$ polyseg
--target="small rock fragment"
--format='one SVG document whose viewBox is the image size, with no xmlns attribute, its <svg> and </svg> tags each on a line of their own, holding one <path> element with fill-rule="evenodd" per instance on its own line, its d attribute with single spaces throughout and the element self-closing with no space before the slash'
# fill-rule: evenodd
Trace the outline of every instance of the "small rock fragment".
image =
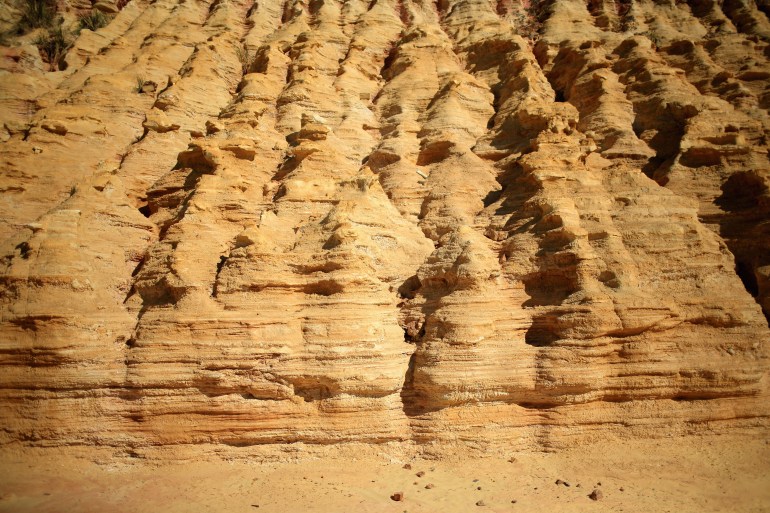
<svg viewBox="0 0 770 513">
<path fill-rule="evenodd" d="M 482 500 L 480 500 L 476 502 L 476 505 L 479 506 L 484 506 L 486 505 L 484 501 Z"/>
<path fill-rule="evenodd" d="M 45 120 L 41 125 L 42 128 L 51 133 L 59 135 L 65 135 L 68 131 L 67 127 L 63 123 L 59 121 L 53 120 Z"/>
<path fill-rule="evenodd" d="M 404 496 L 403 492 L 394 492 L 396 493 L 392 494 L 390 498 L 394 501 L 395 501 L 399 502 L 404 500 Z"/>
<path fill-rule="evenodd" d="M 180 129 L 180 125 L 171 121 L 165 113 L 164 111 L 157 109 L 153 109 L 145 115 L 145 120 L 142 125 L 146 130 L 153 131 L 160 133 L 164 133 Z"/>
<path fill-rule="evenodd" d="M 425 489 L 433 489 L 434 487 L 435 486 L 431 483 L 430 483 L 425 486 Z"/>
<path fill-rule="evenodd" d="M 220 123 L 210 120 L 209 119 L 206 123 L 206 133 L 210 135 L 221 131 L 224 130 L 224 126 Z"/>
<path fill-rule="evenodd" d="M 422 477 L 426 474 L 425 473 L 424 471 L 420 471 L 416 473 L 416 476 L 418 477 Z"/>
<path fill-rule="evenodd" d="M 411 464 L 407 463 L 403 466 L 404 469 L 411 470 L 412 468 Z"/>
<path fill-rule="evenodd" d="M 591 500 L 597 501 L 603 498 L 603 493 L 602 491 L 598 489 L 594 489 L 588 496 Z"/>
</svg>

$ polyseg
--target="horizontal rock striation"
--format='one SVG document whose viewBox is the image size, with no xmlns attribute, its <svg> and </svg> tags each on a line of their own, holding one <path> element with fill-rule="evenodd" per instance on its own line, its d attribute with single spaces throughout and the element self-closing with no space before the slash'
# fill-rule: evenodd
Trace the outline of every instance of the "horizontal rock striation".
<svg viewBox="0 0 770 513">
<path fill-rule="evenodd" d="M 15 446 L 101 445 L 138 455 L 157 447 L 230 447 L 407 441 L 436 450 L 461 444 L 482 449 L 547 449 L 604 438 L 767 429 L 770 290 L 770 117 L 770 24 L 766 2 L 658 1 L 319 0 L 134 1 L 101 7 L 118 12 L 105 28 L 81 31 L 59 71 L 47 71 L 27 36 L 16 36 L 1 73 L 0 256 L 0 444 Z"/>
</svg>

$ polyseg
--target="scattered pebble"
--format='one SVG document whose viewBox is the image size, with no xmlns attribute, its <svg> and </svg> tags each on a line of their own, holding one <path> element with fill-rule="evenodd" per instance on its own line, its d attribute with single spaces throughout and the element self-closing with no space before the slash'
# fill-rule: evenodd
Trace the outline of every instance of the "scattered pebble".
<svg viewBox="0 0 770 513">
<path fill-rule="evenodd" d="M 403 466 L 403 469 L 411 470 L 412 468 L 411 464 L 407 463 Z"/>
<path fill-rule="evenodd" d="M 475 483 L 479 481 L 479 479 L 473 479 L 474 484 Z"/>
<path fill-rule="evenodd" d="M 620 486 L 619 491 L 623 492 L 625 490 L 623 489 L 625 488 L 621 487 Z"/>
<path fill-rule="evenodd" d="M 484 501 L 482 500 L 480 500 L 476 502 L 476 505 L 479 506 L 484 506 L 486 505 Z"/>
<path fill-rule="evenodd" d="M 597 501 L 603 498 L 603 493 L 602 491 L 598 489 L 594 489 L 588 496 L 591 500 Z"/>
<path fill-rule="evenodd" d="M 518 502 L 516 501 L 518 500 L 515 499 L 511 500 L 512 505 L 513 504 L 515 504 Z"/>
<path fill-rule="evenodd" d="M 479 486 L 478 485 L 477 490 L 482 490 L 482 488 L 483 487 Z"/>
<path fill-rule="evenodd" d="M 404 496 L 403 492 L 394 492 L 396 493 L 392 494 L 390 498 L 394 501 L 395 501 L 399 502 L 404 500 Z"/>
<path fill-rule="evenodd" d="M 434 487 L 435 486 L 431 483 L 430 483 L 425 486 L 425 489 L 433 489 Z"/>
<path fill-rule="evenodd" d="M 555 482 L 556 485 L 563 485 L 566 487 L 570 487 L 571 485 L 567 482 L 560 479 L 557 479 Z"/>
<path fill-rule="evenodd" d="M 426 474 L 425 473 L 424 471 L 420 471 L 416 473 L 416 476 L 418 477 L 422 477 Z"/>
</svg>

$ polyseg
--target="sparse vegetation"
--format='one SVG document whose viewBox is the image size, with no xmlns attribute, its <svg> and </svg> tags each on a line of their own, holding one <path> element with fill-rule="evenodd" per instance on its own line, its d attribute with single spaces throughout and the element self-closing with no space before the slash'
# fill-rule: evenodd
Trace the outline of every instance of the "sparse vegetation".
<svg viewBox="0 0 770 513">
<path fill-rule="evenodd" d="M 63 60 L 67 52 L 72 45 L 72 41 L 68 34 L 67 35 L 59 24 L 56 28 L 52 28 L 44 35 L 36 39 L 35 43 L 38 47 L 44 60 L 49 64 L 50 71 L 56 71 L 62 69 Z"/>
<path fill-rule="evenodd" d="M 71 34 L 64 30 L 62 26 L 63 20 L 57 13 L 55 0 L 25 0 L 22 6 L 22 13 L 16 28 L 17 33 L 24 34 L 39 29 L 46 29 L 34 41 L 40 52 L 42 58 L 49 66 L 49 71 L 55 71 L 63 69 L 63 61 L 66 54 L 73 42 Z"/>
<path fill-rule="evenodd" d="M 38 28 L 47 28 L 52 27 L 55 23 L 56 8 L 54 3 L 50 0 L 26 0 L 22 8 L 22 14 L 18 24 L 18 33 L 25 33 Z"/>
<path fill-rule="evenodd" d="M 99 10 L 93 10 L 90 14 L 81 17 L 79 21 L 81 29 L 88 29 L 92 31 L 95 31 L 107 25 L 111 20 L 111 18 L 107 16 Z"/>
<path fill-rule="evenodd" d="M 253 57 L 249 49 L 245 48 L 237 47 L 236 50 L 236 55 L 238 59 L 241 64 L 242 72 L 245 76 L 251 69 L 253 61 Z"/>
</svg>

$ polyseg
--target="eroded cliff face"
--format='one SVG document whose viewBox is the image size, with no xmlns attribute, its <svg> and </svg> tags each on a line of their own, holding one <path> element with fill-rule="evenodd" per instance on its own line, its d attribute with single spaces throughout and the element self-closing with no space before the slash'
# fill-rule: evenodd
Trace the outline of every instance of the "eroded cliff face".
<svg viewBox="0 0 770 513">
<path fill-rule="evenodd" d="M 104 29 L 81 32 L 60 71 L 50 72 L 31 44 L 3 49 L 0 232 L 1 239 L 0 406 L 2 444 L 115 446 L 136 455 L 154 446 L 245 446 L 266 444 L 412 441 L 430 448 L 462 443 L 481 448 L 551 448 L 598 438 L 765 429 L 770 415 L 767 393 L 770 291 L 769 37 L 766 1 L 585 1 L 524 2 L 476 0 L 310 0 L 131 0 Z"/>
</svg>

